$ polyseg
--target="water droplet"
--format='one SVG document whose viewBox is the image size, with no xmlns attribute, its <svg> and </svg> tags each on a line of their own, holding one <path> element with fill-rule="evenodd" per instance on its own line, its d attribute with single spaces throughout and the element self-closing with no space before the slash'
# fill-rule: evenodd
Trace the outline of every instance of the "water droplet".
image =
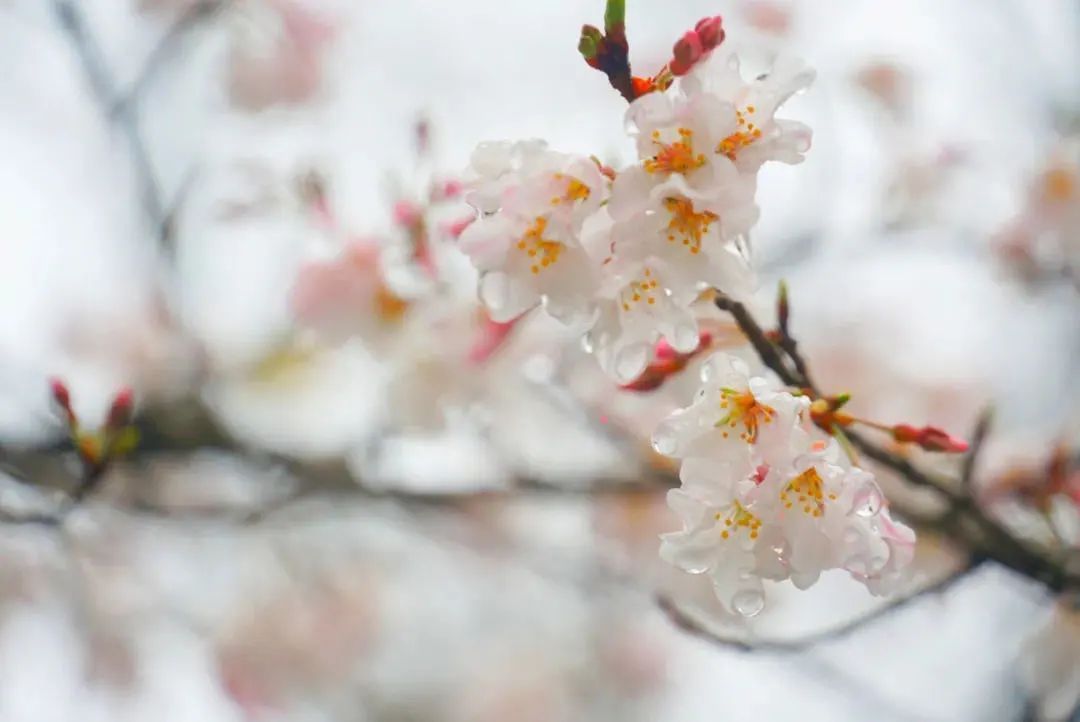
<svg viewBox="0 0 1080 722">
<path fill-rule="evenodd" d="M 615 355 L 614 366 L 614 373 L 618 381 L 622 383 L 628 383 L 635 380 L 644 370 L 648 361 L 648 349 L 643 345 L 633 345 L 619 350 Z"/>
<path fill-rule="evenodd" d="M 765 602 L 764 594 L 760 591 L 755 589 L 744 589 L 736 593 L 732 599 L 731 603 L 734 610 L 739 614 L 748 618 L 753 617 L 760 613 L 764 608 Z"/>
<path fill-rule="evenodd" d="M 678 568 L 687 573 L 697 575 L 707 573 L 712 567 L 712 558 L 711 554 L 707 557 L 703 557 L 699 559 L 689 554 L 684 554 L 679 560 Z"/>
<path fill-rule="evenodd" d="M 679 445 L 676 431 L 670 424 L 661 423 L 654 432 L 651 441 L 653 448 L 659 453 L 666 456 L 670 456 L 676 453 Z"/>
<path fill-rule="evenodd" d="M 881 510 L 883 503 L 882 494 L 876 482 L 868 479 L 854 495 L 853 504 L 853 513 L 858 516 L 864 518 L 870 518 L 876 516 Z"/>
</svg>

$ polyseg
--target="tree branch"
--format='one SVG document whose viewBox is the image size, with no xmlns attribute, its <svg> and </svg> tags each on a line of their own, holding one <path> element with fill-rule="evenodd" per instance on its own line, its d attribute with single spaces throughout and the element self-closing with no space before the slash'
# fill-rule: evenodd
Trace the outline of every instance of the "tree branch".
<svg viewBox="0 0 1080 722">
<path fill-rule="evenodd" d="M 675 626 L 695 636 L 715 644 L 747 652 L 765 651 L 783 653 L 799 652 L 816 645 L 839 640 L 927 596 L 941 594 L 966 577 L 980 565 L 981 561 L 970 561 L 961 568 L 926 586 L 908 595 L 894 598 L 882 605 L 845 623 L 817 632 L 789 640 L 771 639 L 749 640 L 723 636 L 708 628 L 708 626 L 681 608 L 672 599 L 662 596 L 657 596 L 657 604 Z"/>
<path fill-rule="evenodd" d="M 117 119 L 126 114 L 134 114 L 139 100 L 163 66 L 189 32 L 227 6 L 231 0 L 200 0 L 186 9 L 178 20 L 171 25 L 161 40 L 148 55 L 137 77 L 119 97 L 115 97 L 109 109 L 110 118 Z"/>
</svg>

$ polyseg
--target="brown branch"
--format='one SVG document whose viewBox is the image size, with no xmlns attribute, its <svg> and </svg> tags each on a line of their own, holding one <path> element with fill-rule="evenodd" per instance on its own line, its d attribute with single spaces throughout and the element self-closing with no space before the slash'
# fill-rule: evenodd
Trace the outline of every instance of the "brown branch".
<svg viewBox="0 0 1080 722">
<path fill-rule="evenodd" d="M 125 114 L 133 114 L 140 99 L 155 77 L 189 32 L 230 4 L 231 0 L 199 0 L 184 10 L 181 15 L 169 28 L 147 57 L 137 77 L 131 83 L 123 94 L 113 100 L 109 107 L 109 117 L 115 119 Z"/>
<path fill-rule="evenodd" d="M 980 565 L 981 561 L 975 560 L 910 594 L 894 598 L 882 605 L 849 621 L 827 629 L 792 639 L 744 639 L 723 636 L 680 607 L 672 600 L 663 596 L 657 596 L 657 604 L 675 626 L 695 636 L 715 644 L 747 652 L 758 652 L 763 651 L 785 653 L 800 652 L 813 646 L 842 639 L 867 626 L 908 606 L 915 601 L 931 595 L 942 594 L 968 575 Z"/>
<path fill-rule="evenodd" d="M 971 437 L 970 449 L 964 460 L 960 475 L 961 487 L 970 493 L 978 460 L 988 437 L 993 420 L 993 410 L 988 408 L 980 414 Z"/>
</svg>

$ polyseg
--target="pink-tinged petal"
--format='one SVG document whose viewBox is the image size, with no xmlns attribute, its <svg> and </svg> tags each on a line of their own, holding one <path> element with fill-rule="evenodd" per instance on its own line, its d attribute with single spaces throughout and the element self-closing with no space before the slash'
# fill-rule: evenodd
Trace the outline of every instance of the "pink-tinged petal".
<svg viewBox="0 0 1080 722">
<path fill-rule="evenodd" d="M 480 364 L 488 360 L 503 344 L 510 334 L 516 324 L 517 320 L 506 322 L 497 322 L 488 317 L 482 322 L 467 356 L 468 361 L 473 364 Z"/>
<path fill-rule="evenodd" d="M 482 271 L 503 267 L 506 263 L 510 248 L 518 233 L 518 225 L 499 215 L 493 217 L 480 219 L 469 225 L 460 235 L 458 246 L 470 259 L 476 267 Z"/>
</svg>

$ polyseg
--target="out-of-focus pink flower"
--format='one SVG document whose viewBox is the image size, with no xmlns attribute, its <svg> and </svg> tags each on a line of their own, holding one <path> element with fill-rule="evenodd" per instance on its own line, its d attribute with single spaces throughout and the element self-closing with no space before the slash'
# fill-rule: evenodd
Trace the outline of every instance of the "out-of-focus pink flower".
<svg viewBox="0 0 1080 722">
<path fill-rule="evenodd" d="M 1080 644 L 1080 612 L 1065 598 L 1057 603 L 1051 618 L 1025 643 L 1020 662 L 1023 680 L 1038 709 L 1038 720 L 1068 720 L 1080 701 Z"/>
<path fill-rule="evenodd" d="M 1051 279 L 1056 277 L 1075 278 L 1080 272 L 1080 139 L 1072 138 L 1062 143 L 1041 172 L 1032 182 L 1023 210 L 998 234 L 997 243 L 1001 255 L 1011 268 L 1028 280 Z"/>
<path fill-rule="evenodd" d="M 422 211 L 418 205 L 408 200 L 399 200 L 394 203 L 393 210 L 393 220 L 395 224 L 407 228 L 412 228 L 422 219 Z"/>
<path fill-rule="evenodd" d="M 300 0 L 265 0 L 270 12 L 276 14 L 279 24 L 277 35 L 268 47 L 256 47 L 256 43 L 239 41 L 233 45 L 229 60 L 229 96 L 234 104 L 248 110 L 259 111 L 276 104 L 296 104 L 310 100 L 321 85 L 323 70 L 322 56 L 326 46 L 334 34 L 330 21 L 304 5 Z"/>
<path fill-rule="evenodd" d="M 408 303 L 386 286 L 382 276 L 379 246 L 371 239 L 358 239 L 337 258 L 310 263 L 300 270 L 291 292 L 290 305 L 295 318 L 301 325 L 326 331 L 336 336 L 343 333 L 360 332 L 400 319 L 408 307 Z"/>
<path fill-rule="evenodd" d="M 1003 474 L 989 482 L 981 497 L 984 503 L 994 503 L 1002 499 L 1013 499 L 1044 512 L 1050 509 L 1055 497 L 1062 496 L 1080 511 L 1080 466 L 1073 461 L 1073 455 L 1064 444 L 1057 446 L 1045 463 L 1037 464 L 1026 463 L 1011 468 Z"/>
<path fill-rule="evenodd" d="M 912 88 L 912 82 L 910 70 L 894 61 L 878 60 L 867 63 L 858 70 L 855 76 L 855 82 L 878 100 L 892 113 L 898 114 L 906 111 L 910 105 Z"/>
<path fill-rule="evenodd" d="M 760 31 L 778 36 L 784 36 L 789 32 L 792 22 L 792 11 L 788 3 L 771 0 L 747 0 L 743 6 L 743 13 L 748 24 Z"/>
</svg>

